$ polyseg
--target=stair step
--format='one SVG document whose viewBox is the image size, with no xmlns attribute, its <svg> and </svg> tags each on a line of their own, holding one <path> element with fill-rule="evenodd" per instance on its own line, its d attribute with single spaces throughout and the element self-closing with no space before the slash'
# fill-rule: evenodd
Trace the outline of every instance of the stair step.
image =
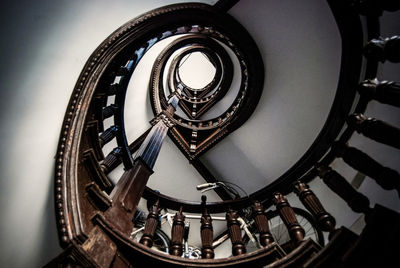
<svg viewBox="0 0 400 268">
<path fill-rule="evenodd" d="M 364 266 L 373 267 L 380 267 L 383 261 L 386 263 L 398 263 L 398 247 L 400 239 L 400 214 L 397 212 L 377 204 L 376 204 L 370 215 L 366 218 L 367 224 L 360 236 L 350 251 L 346 253 L 343 259 L 347 267 L 360 267 Z"/>
<path fill-rule="evenodd" d="M 276 261 L 266 266 L 263 267 L 265 268 L 272 268 L 291 267 L 296 268 L 301 267 L 311 258 L 316 255 L 321 248 L 318 244 L 311 239 L 308 239 L 304 241 L 296 248 L 287 255 Z"/>
<path fill-rule="evenodd" d="M 343 255 L 349 250 L 350 250 L 355 243 L 358 237 L 359 236 L 354 233 L 345 227 L 341 227 L 335 232 L 330 241 L 317 255 L 312 258 L 306 263 L 305 263 L 304 267 L 333 267 L 331 268 L 338 267 L 342 267 L 341 265 L 342 261 L 341 260 Z"/>
</svg>

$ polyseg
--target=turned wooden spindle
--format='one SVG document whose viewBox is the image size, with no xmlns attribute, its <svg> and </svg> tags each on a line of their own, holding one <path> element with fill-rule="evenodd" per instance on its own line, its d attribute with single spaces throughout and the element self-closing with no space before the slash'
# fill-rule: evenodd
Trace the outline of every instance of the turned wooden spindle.
<svg viewBox="0 0 400 268">
<path fill-rule="evenodd" d="M 159 211 L 160 213 L 159 205 L 159 201 L 157 200 L 155 204 L 154 204 L 149 212 L 148 217 L 147 217 L 143 234 L 139 242 L 144 245 L 148 247 L 152 247 L 153 243 L 153 240 L 156 229 L 159 223 Z"/>
<path fill-rule="evenodd" d="M 129 68 L 125 66 L 121 66 L 116 72 L 115 75 L 118 76 L 125 76 L 129 74 Z"/>
<path fill-rule="evenodd" d="M 379 61 L 383 62 L 386 60 L 396 63 L 400 62 L 400 36 L 393 36 L 389 38 L 385 38 L 373 39 L 364 47 L 364 55 L 369 58 Z"/>
<path fill-rule="evenodd" d="M 114 83 L 110 85 L 109 85 L 107 89 L 106 90 L 106 94 L 110 96 L 115 95 L 119 90 L 120 92 L 121 86 L 119 83 Z"/>
<path fill-rule="evenodd" d="M 256 226 L 259 233 L 259 237 L 260 243 L 264 248 L 273 242 L 274 242 L 274 240 L 271 233 L 270 232 L 269 223 L 267 218 L 264 212 L 264 209 L 261 203 L 262 202 L 255 201 L 252 207 L 252 213 L 255 223 Z"/>
<path fill-rule="evenodd" d="M 109 118 L 109 117 L 113 116 L 116 110 L 117 110 L 117 106 L 114 104 L 112 104 L 108 106 L 103 108 L 102 112 L 103 116 L 103 119 Z"/>
<path fill-rule="evenodd" d="M 110 127 L 102 133 L 100 134 L 99 139 L 100 146 L 102 147 L 109 142 L 114 138 L 116 134 L 119 129 L 119 127 L 114 125 Z"/>
<path fill-rule="evenodd" d="M 122 159 L 122 151 L 121 147 L 116 147 L 107 155 L 101 164 L 101 167 L 104 173 L 108 174 L 110 172 L 114 169 L 121 163 Z M 148 135 L 152 128 L 150 128 L 145 132 L 129 145 L 129 149 L 131 153 L 133 153 L 138 150 L 141 145 L 146 138 L 147 134 Z"/>
<path fill-rule="evenodd" d="M 231 240 L 232 244 L 232 254 L 235 256 L 240 255 L 246 253 L 246 249 L 243 240 L 240 227 L 240 222 L 239 222 L 237 213 L 231 209 L 229 209 L 226 215 L 227 224 L 229 236 Z"/>
<path fill-rule="evenodd" d="M 397 171 L 387 167 L 383 166 L 379 163 L 363 152 L 353 147 L 348 146 L 342 143 L 336 143 L 333 147 L 335 151 L 337 156 L 342 158 L 347 164 L 371 178 L 375 180 L 383 189 L 390 190 L 396 189 L 400 195 L 400 175 Z"/>
<path fill-rule="evenodd" d="M 291 240 L 297 244 L 298 244 L 303 241 L 305 233 L 304 229 L 302 228 L 298 222 L 294 212 L 292 208 L 288 202 L 285 196 L 278 192 L 273 193 L 273 198 L 272 200 L 274 203 L 282 220 L 286 226 L 288 230 Z"/>
<path fill-rule="evenodd" d="M 202 258 L 207 259 L 213 259 L 214 257 L 214 251 L 212 246 L 213 242 L 213 232 L 212 219 L 210 215 L 207 210 L 206 203 L 207 199 L 205 195 L 202 195 L 201 200 L 202 198 L 203 214 L 202 212 L 201 223 L 201 232 L 202 248 L 201 250 L 202 254 Z"/>
<path fill-rule="evenodd" d="M 171 245 L 170 254 L 176 256 L 181 256 L 183 252 L 183 242 L 185 229 L 185 217 L 182 212 L 182 206 L 179 211 L 180 212 L 177 212 L 174 218 L 171 233 Z"/>
<path fill-rule="evenodd" d="M 121 147 L 116 147 L 108 154 L 100 165 L 103 171 L 103 172 L 108 173 L 111 168 L 114 164 L 114 163 L 118 162 L 121 157 L 121 151 L 122 151 Z"/>
<path fill-rule="evenodd" d="M 369 138 L 381 143 L 400 149 L 400 129 L 388 124 L 382 121 L 372 118 L 368 118 L 361 114 L 353 114 L 349 116 L 347 121 L 349 125 L 353 128 L 358 132 Z"/>
<path fill-rule="evenodd" d="M 317 169 L 319 177 L 323 179 L 323 181 L 329 188 L 343 199 L 353 211 L 359 213 L 363 213 L 367 216 L 371 210 L 369 206 L 369 200 L 367 197 L 355 190 L 348 181 L 337 172 L 329 167 L 319 166 L 318 165 Z"/>
<path fill-rule="evenodd" d="M 376 79 L 371 80 L 366 80 L 359 84 L 358 90 L 361 96 L 366 98 L 369 100 L 373 99 L 381 103 L 386 104 L 392 105 L 400 108 L 400 84 L 390 81 L 379 81 Z"/>
<path fill-rule="evenodd" d="M 335 229 L 336 222 L 333 216 L 326 211 L 318 198 L 314 193 L 309 187 L 308 185 L 300 181 L 296 181 L 294 184 L 294 191 L 297 195 L 302 203 L 311 214 L 313 215 L 317 222 L 320 229 L 326 232 L 333 233 Z"/>
</svg>

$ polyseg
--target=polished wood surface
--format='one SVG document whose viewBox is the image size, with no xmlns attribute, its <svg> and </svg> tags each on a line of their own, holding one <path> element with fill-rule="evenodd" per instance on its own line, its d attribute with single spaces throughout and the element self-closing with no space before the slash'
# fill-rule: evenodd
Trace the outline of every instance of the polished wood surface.
<svg viewBox="0 0 400 268">
<path fill-rule="evenodd" d="M 170 254 L 176 256 L 181 256 L 183 252 L 183 242 L 185 231 L 185 217 L 182 212 L 182 207 L 179 212 L 176 213 L 173 221 L 173 225 L 171 231 L 171 245 Z"/>
<path fill-rule="evenodd" d="M 298 195 L 300 200 L 310 213 L 314 216 L 318 223 L 320 228 L 325 231 L 332 233 L 335 231 L 335 227 L 336 223 L 335 218 L 329 213 L 325 209 L 318 198 L 314 193 L 309 187 L 308 185 L 300 181 L 294 182 L 294 192 Z"/>
<path fill-rule="evenodd" d="M 241 232 L 240 223 L 238 220 L 238 217 L 237 212 L 233 211 L 234 210 L 229 210 L 226 214 L 227 225 L 228 229 L 229 237 L 232 243 L 232 254 L 235 256 L 243 254 L 247 253 L 246 252 L 246 248 L 244 244 L 243 239 Z"/>
<path fill-rule="evenodd" d="M 273 197 L 273 201 L 277 209 L 282 220 L 286 226 L 288 230 L 291 239 L 294 243 L 298 244 L 302 242 L 304 238 L 305 232 L 304 230 L 298 222 L 294 212 L 288 201 L 285 196 L 278 192 L 276 192 Z"/>
<path fill-rule="evenodd" d="M 213 228 L 211 215 L 208 212 L 206 203 L 207 199 L 205 195 L 202 196 L 202 200 L 203 212 L 201 218 L 201 226 L 200 231 L 201 235 L 202 247 L 201 252 L 202 250 L 202 258 L 207 259 L 213 259 L 215 255 L 214 250 L 212 246 L 213 242 Z"/>
<path fill-rule="evenodd" d="M 268 220 L 261 202 L 255 201 L 252 207 L 252 215 L 254 219 L 257 230 L 259 233 L 259 240 L 261 245 L 265 247 L 274 242 L 274 240 L 270 231 L 269 224 Z"/>
</svg>

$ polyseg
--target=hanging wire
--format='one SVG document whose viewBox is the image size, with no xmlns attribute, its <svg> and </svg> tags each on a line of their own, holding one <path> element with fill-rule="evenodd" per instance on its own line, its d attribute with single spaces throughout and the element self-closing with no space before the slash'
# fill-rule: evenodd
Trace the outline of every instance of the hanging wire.
<svg viewBox="0 0 400 268">
<path fill-rule="evenodd" d="M 223 181 L 223 183 L 228 184 L 229 184 L 236 187 L 242 191 L 247 198 L 249 198 L 249 195 L 248 194 L 243 188 L 236 184 L 235 183 Z M 236 193 L 240 196 L 240 195 L 237 190 L 232 187 L 230 187 L 228 188 L 234 189 Z"/>
<path fill-rule="evenodd" d="M 185 57 L 183 61 L 183 62 L 180 63 L 179 66 L 180 67 L 185 63 L 192 54 L 191 52 L 190 54 Z"/>
</svg>

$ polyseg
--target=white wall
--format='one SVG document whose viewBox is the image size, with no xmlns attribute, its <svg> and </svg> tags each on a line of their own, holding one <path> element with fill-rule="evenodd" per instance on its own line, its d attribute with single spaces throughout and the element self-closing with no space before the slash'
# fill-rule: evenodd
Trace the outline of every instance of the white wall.
<svg viewBox="0 0 400 268">
<path fill-rule="evenodd" d="M 143 1 L 122 0 L 114 1 L 99 0 L 93 1 L 73 0 L 39 0 L 37 1 L 2 1 L 1 34 L 2 32 L 0 76 L 0 139 L 1 160 L 0 165 L 0 263 L 2 267 L 37 267 L 45 264 L 61 251 L 58 245 L 53 200 L 53 187 L 54 157 L 64 114 L 72 89 L 85 62 L 94 49 L 115 29 L 132 18 L 148 10 L 177 1 L 163 1 L 159 0 Z M 400 157 L 398 151 L 357 138 L 353 143 L 358 145 L 392 167 L 398 166 Z M 398 110 L 373 103 L 368 110 L 367 115 L 380 117 L 400 126 Z M 378 200 L 383 200 L 392 206 L 395 199 L 393 192 L 384 191 L 369 182 L 362 185 L 361 191 L 378 193 Z M 398 66 L 389 64 L 384 66 L 381 77 L 400 81 Z M 160 166 L 167 168 L 170 160 L 170 146 L 165 146 L 160 156 Z M 393 29 L 399 19 L 391 13 L 384 23 Z M 236 138 L 238 153 L 246 155 L 244 139 Z M 267 70 L 274 74 L 274 65 L 266 62 Z M 255 176 L 263 166 L 256 161 Z M 164 177 L 159 177 L 166 187 L 171 186 Z M 189 184 L 197 185 L 198 175 L 192 175 L 196 179 Z M 265 25 L 249 20 L 256 27 Z M 274 92 L 265 92 L 264 97 L 270 97 Z M 169 178 L 175 175 L 174 170 L 169 170 Z M 187 168 L 184 174 L 189 173 L 191 168 Z M 269 85 L 273 84 L 273 80 L 267 80 Z M 279 169 L 284 169 L 280 160 Z M 181 165 L 184 160 L 177 157 Z M 304 150 L 300 145 L 296 150 Z M 257 43 L 263 40 L 256 38 Z M 275 27 L 270 23 L 267 27 Z M 275 55 L 265 55 L 270 58 Z M 215 3 L 210 0 L 204 2 Z M 235 11 L 233 15 L 240 14 Z"/>
<path fill-rule="evenodd" d="M 1 52 L 0 77 L 0 114 L 1 122 L 0 135 L 1 139 L 0 148 L 2 155 L 0 163 L 0 205 L 1 209 L 0 232 L 0 267 L 39 267 L 45 264 L 60 252 L 56 230 L 53 200 L 53 186 L 54 158 L 62 122 L 68 101 L 76 80 L 86 61 L 95 48 L 111 33 L 118 27 L 134 17 L 159 6 L 182 1 L 155 0 L 147 1 L 117 0 L 113 1 L 98 0 L 94 1 L 68 0 L 40 0 L 36 1 L 2 1 L 1 28 L 2 40 L 0 44 Z"/>
</svg>

